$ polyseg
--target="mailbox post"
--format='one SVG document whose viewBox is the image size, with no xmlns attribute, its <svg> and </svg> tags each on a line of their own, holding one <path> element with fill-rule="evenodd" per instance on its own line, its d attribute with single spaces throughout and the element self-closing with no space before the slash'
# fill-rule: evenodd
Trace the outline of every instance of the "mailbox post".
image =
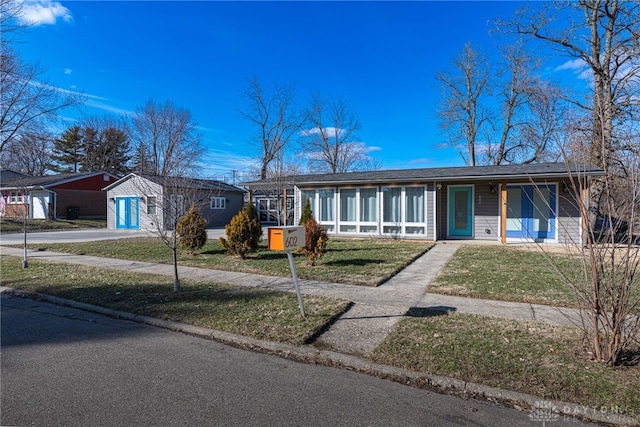
<svg viewBox="0 0 640 427">
<path fill-rule="evenodd" d="M 285 251 L 287 254 L 296 292 L 301 315 L 306 318 L 303 302 L 292 255 L 292 250 L 305 246 L 305 226 L 285 226 L 283 227 L 272 227 L 268 229 L 268 246 L 270 250 L 276 250 Z"/>
</svg>

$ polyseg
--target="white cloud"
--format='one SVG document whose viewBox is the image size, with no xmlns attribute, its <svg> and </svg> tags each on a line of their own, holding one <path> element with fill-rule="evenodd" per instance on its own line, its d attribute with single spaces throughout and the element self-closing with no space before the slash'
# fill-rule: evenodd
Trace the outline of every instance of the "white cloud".
<svg viewBox="0 0 640 427">
<path fill-rule="evenodd" d="M 68 75 L 72 74 L 72 69 L 68 68 L 65 68 L 64 70 L 64 74 Z"/>
<path fill-rule="evenodd" d="M 556 71 L 567 70 L 581 70 L 586 67 L 587 64 L 585 63 L 583 59 L 579 58 L 578 58 L 566 62 L 555 68 Z"/>
<path fill-rule="evenodd" d="M 59 17 L 66 22 L 73 22 L 73 17 L 70 10 L 57 2 L 49 0 L 24 0 L 22 4 L 22 13 L 19 20 L 21 24 L 30 25 L 55 25 Z"/>
<path fill-rule="evenodd" d="M 325 127 L 324 129 L 323 127 L 323 132 L 330 137 L 338 137 L 344 130 L 339 128 L 333 127 Z M 320 130 L 316 127 L 308 130 L 303 130 L 300 132 L 302 136 L 310 136 L 320 134 Z"/>
</svg>

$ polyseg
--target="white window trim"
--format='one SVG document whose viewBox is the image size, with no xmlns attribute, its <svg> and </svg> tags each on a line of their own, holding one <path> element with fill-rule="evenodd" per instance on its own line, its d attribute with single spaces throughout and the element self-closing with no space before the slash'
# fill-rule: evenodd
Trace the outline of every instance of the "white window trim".
<svg viewBox="0 0 640 427">
<path fill-rule="evenodd" d="M 210 200 L 210 208 L 213 209 L 221 210 L 226 209 L 226 199 L 225 197 L 221 197 L 213 196 Z"/>
</svg>

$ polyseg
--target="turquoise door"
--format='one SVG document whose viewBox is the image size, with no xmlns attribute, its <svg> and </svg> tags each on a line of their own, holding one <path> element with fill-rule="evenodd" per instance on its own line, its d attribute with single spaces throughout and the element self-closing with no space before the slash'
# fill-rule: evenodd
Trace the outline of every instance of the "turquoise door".
<svg viewBox="0 0 640 427">
<path fill-rule="evenodd" d="M 139 201 L 138 197 L 116 197 L 116 228 L 121 229 L 139 229 L 140 226 L 139 221 Z"/>
<path fill-rule="evenodd" d="M 460 236 L 469 237 L 473 236 L 473 209 L 472 205 L 473 197 L 473 186 L 448 186 L 448 193 L 449 207 L 448 212 L 448 234 L 451 236 Z"/>
<path fill-rule="evenodd" d="M 507 185 L 507 207 L 506 228 L 508 237 L 531 239 L 542 239 L 555 238 L 556 232 L 556 216 L 555 212 L 556 198 L 556 185 Z"/>
</svg>

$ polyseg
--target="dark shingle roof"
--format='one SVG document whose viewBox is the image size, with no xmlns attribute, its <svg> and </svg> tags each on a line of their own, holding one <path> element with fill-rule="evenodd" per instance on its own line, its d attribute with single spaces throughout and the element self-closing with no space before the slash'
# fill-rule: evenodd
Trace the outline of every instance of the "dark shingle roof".
<svg viewBox="0 0 640 427">
<path fill-rule="evenodd" d="M 111 174 L 103 172 L 89 172 L 87 173 L 67 173 L 54 175 L 40 176 L 27 176 L 27 175 L 2 183 L 2 186 L 7 188 L 19 186 L 28 188 L 35 187 L 45 187 L 45 188 L 69 182 L 72 182 L 97 175 L 106 174 L 112 176 Z"/>
<path fill-rule="evenodd" d="M 398 183 L 420 181 L 439 181 L 495 179 L 519 179 L 564 177 L 568 176 L 567 165 L 563 163 L 542 163 L 538 164 L 528 164 L 489 166 L 461 167 L 385 170 L 374 171 L 320 174 L 312 174 L 291 176 L 283 180 L 288 183 L 297 185 L 304 184 L 312 185 L 329 184 Z M 573 174 L 602 175 L 603 171 L 598 169 L 576 164 L 571 164 L 571 170 Z M 248 187 L 257 187 L 270 185 L 268 180 L 248 182 L 241 184 Z"/>
<path fill-rule="evenodd" d="M 108 190 L 135 176 L 139 176 L 152 182 L 162 186 L 169 186 L 179 188 L 186 188 L 194 190 L 199 190 L 225 192 L 245 193 L 244 189 L 219 181 L 195 178 L 177 177 L 168 177 L 152 175 L 139 175 L 132 173 L 104 188 L 103 190 Z"/>
</svg>

